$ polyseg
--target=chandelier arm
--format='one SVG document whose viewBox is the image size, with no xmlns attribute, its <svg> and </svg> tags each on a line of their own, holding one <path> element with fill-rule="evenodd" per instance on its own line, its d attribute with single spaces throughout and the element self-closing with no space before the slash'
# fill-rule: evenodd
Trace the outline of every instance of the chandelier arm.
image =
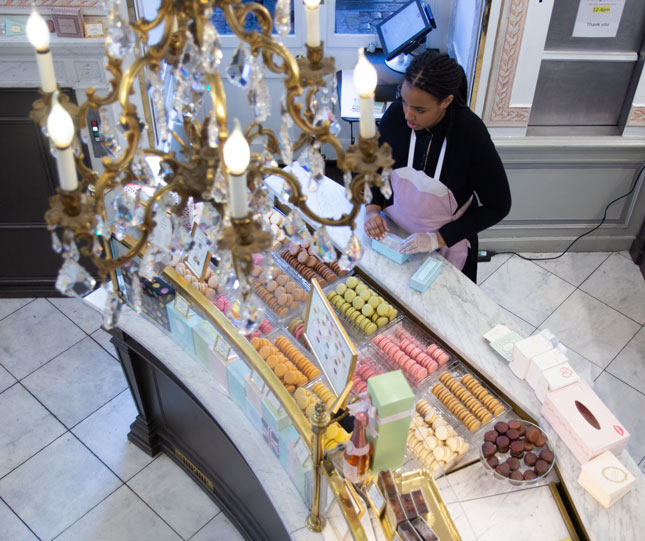
<svg viewBox="0 0 645 541">
<path fill-rule="evenodd" d="M 92 86 L 86 90 L 87 101 L 81 106 L 81 111 L 90 108 L 97 110 L 102 106 L 111 104 L 117 100 L 119 88 L 121 82 L 122 74 L 121 68 L 122 62 L 107 55 L 108 57 L 108 63 L 105 69 L 112 73 L 114 77 L 108 82 L 112 88 L 106 96 L 102 97 L 96 95 L 96 88 Z M 82 117 L 84 120 L 84 113 Z"/>
<path fill-rule="evenodd" d="M 183 140 L 175 131 L 175 130 L 170 129 L 168 130 L 173 137 L 182 148 L 183 150 L 187 152 L 190 150 L 189 148 Z"/>
<path fill-rule="evenodd" d="M 213 73 L 208 75 L 208 79 L 210 83 L 210 94 L 218 130 L 218 138 L 219 142 L 218 146 L 220 163 L 223 163 L 223 147 L 228 137 L 227 120 L 226 95 L 219 70 L 217 70 Z"/>
<path fill-rule="evenodd" d="M 337 165 L 340 170 L 344 169 L 345 161 L 345 152 L 343 147 L 338 138 L 330 134 L 325 134 L 318 137 L 319 141 L 324 144 L 329 144 L 333 147 L 336 152 L 337 161 Z"/>
<path fill-rule="evenodd" d="M 141 18 L 136 21 L 131 22 L 130 25 L 135 32 L 137 32 L 147 43 L 147 39 L 149 31 L 158 26 L 163 22 L 163 20 L 169 13 L 172 14 L 172 0 L 162 0 L 160 7 L 158 9 L 157 16 L 151 21 L 144 18 Z"/>
</svg>

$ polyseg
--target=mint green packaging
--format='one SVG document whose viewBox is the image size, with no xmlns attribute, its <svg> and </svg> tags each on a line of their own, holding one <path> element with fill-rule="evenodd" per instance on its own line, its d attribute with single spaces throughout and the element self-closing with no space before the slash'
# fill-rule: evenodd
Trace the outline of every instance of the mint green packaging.
<svg viewBox="0 0 645 541">
<path fill-rule="evenodd" d="M 402 372 L 398 370 L 372 377 L 368 381 L 367 389 L 371 402 L 377 413 L 376 418 L 370 418 L 370 423 L 368 427 L 368 438 L 372 446 L 372 460 L 371 469 L 374 474 L 387 469 L 397 469 L 403 465 L 406 448 L 409 427 L 414 413 L 415 398 L 414 394 Z"/>
<path fill-rule="evenodd" d="M 196 357 L 201 361 L 204 366 L 210 370 L 213 364 L 213 356 L 212 347 L 217 339 L 218 335 L 212 324 L 205 320 L 203 320 L 192 328 L 195 353 Z"/>
</svg>

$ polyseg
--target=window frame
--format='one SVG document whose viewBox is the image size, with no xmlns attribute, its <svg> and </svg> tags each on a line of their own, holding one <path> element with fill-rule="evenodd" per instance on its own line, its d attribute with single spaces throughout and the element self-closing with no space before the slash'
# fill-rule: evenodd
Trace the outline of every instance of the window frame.
<svg viewBox="0 0 645 541">
<path fill-rule="evenodd" d="M 372 34 L 343 34 L 335 32 L 336 10 L 336 0 L 323 0 L 326 7 L 324 11 L 326 21 L 323 24 L 321 16 L 321 24 L 325 25 L 324 38 L 326 44 L 331 44 L 342 43 L 341 47 L 366 47 L 372 42 L 376 43 L 377 48 L 381 47 L 380 41 L 376 32 Z"/>
</svg>

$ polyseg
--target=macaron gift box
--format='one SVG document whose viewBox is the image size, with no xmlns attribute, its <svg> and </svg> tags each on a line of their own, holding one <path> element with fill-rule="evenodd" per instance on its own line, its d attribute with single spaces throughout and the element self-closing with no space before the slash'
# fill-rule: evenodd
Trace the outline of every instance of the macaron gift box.
<svg viewBox="0 0 645 541">
<path fill-rule="evenodd" d="M 606 451 L 594 459 L 582 465 L 581 472 L 578 481 L 598 502 L 606 508 L 610 507 L 631 490 L 635 483 L 635 478 L 610 451 Z"/>
<path fill-rule="evenodd" d="M 203 320 L 192 328 L 193 338 L 196 358 L 197 357 L 207 369 L 211 369 L 213 362 L 213 355 L 212 348 L 216 341 L 219 335 L 210 322 Z"/>
<path fill-rule="evenodd" d="M 195 355 L 195 350 L 192 329 L 203 320 L 190 308 L 186 316 L 176 308 L 174 302 L 167 305 L 168 316 L 173 337 L 178 344 L 185 350 L 191 354 Z"/>
<path fill-rule="evenodd" d="M 439 260 L 429 257 L 411 277 L 409 285 L 411 288 L 423 293 L 439 275 L 441 271 L 442 264 Z"/>
<path fill-rule="evenodd" d="M 400 468 L 403 463 L 407 443 L 408 431 L 414 411 L 415 396 L 401 370 L 397 370 L 372 377 L 367 381 L 367 390 L 370 397 L 372 406 L 376 408 L 377 417 L 370 420 L 367 432 L 368 438 L 373 448 L 371 469 L 374 474 L 383 470 Z"/>
<path fill-rule="evenodd" d="M 605 405 L 585 381 L 581 380 L 558 390 L 547 394 L 541 410 L 542 414 L 581 463 L 585 463 L 608 450 L 618 455 L 624 448 L 629 440 L 630 434 Z"/>
<path fill-rule="evenodd" d="M 238 358 L 227 365 L 228 383 L 228 388 L 231 396 L 234 401 L 240 408 L 245 409 L 247 400 L 246 397 L 246 378 L 250 375 L 251 370 L 244 361 Z"/>
<path fill-rule="evenodd" d="M 554 345 L 548 338 L 541 333 L 531 336 L 515 343 L 513 347 L 512 359 L 509 366 L 515 375 L 521 379 L 526 379 L 532 358 L 545 352 L 553 349 Z"/>
<path fill-rule="evenodd" d="M 540 402 L 544 402 L 547 394 L 572 384 L 580 380 L 579 376 L 573 369 L 568 362 L 550 368 L 542 372 L 535 389 L 535 393 Z"/>
<path fill-rule="evenodd" d="M 558 345 L 558 347 L 551 349 L 532 358 L 526 377 L 527 383 L 535 390 L 541 378 L 543 372 L 548 369 L 561 365 L 567 362 L 568 360 L 563 350 L 567 351 L 562 345 Z"/>
<path fill-rule="evenodd" d="M 388 232 L 381 241 L 372 238 L 372 249 L 377 252 L 387 257 L 396 263 L 401 264 L 405 262 L 409 258 L 409 254 L 404 254 L 399 251 L 399 246 L 403 239 L 392 233 Z"/>
</svg>

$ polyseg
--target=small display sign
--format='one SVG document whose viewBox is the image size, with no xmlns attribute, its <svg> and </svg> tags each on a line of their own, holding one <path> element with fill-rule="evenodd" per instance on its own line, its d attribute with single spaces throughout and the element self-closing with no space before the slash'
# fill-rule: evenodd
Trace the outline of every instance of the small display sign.
<svg viewBox="0 0 645 541">
<path fill-rule="evenodd" d="M 305 325 L 304 334 L 311 348 L 336 395 L 340 395 L 353 376 L 357 357 L 357 351 L 335 313 L 317 281 L 313 279 L 307 308 L 305 314 Z"/>
<path fill-rule="evenodd" d="M 587 38 L 616 38 L 625 4 L 625 0 L 580 0 L 578 11 L 573 31 L 572 37 Z"/>
</svg>

